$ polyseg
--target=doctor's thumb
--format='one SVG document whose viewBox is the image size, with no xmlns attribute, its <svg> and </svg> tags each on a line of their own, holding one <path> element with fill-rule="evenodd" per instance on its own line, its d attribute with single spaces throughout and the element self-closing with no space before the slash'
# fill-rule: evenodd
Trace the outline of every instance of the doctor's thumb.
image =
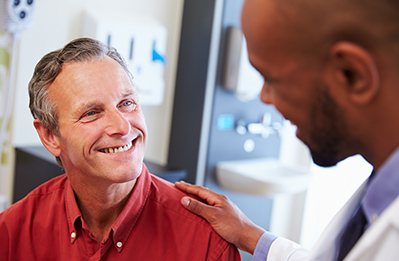
<svg viewBox="0 0 399 261">
<path fill-rule="evenodd" d="M 191 212 L 195 214 L 203 217 L 206 218 L 205 213 L 206 215 L 206 211 L 205 211 L 208 206 L 207 205 L 192 198 L 188 197 L 183 197 L 181 200 L 181 204 L 187 209 Z"/>
</svg>

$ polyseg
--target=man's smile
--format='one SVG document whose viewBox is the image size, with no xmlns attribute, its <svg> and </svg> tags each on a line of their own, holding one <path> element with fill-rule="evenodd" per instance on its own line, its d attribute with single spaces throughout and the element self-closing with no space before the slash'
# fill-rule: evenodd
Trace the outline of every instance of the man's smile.
<svg viewBox="0 0 399 261">
<path fill-rule="evenodd" d="M 100 152 L 107 153 L 118 153 L 123 152 L 128 150 L 132 147 L 133 143 L 133 141 L 130 141 L 129 143 L 123 146 L 119 147 L 107 148 L 99 150 Z"/>
</svg>

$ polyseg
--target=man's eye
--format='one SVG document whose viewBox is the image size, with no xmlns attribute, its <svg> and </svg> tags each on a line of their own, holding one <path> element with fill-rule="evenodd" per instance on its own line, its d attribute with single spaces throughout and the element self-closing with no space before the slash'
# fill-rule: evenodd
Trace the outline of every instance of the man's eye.
<svg viewBox="0 0 399 261">
<path fill-rule="evenodd" d="M 93 116 L 97 113 L 94 111 L 90 111 L 83 116 Z"/>
<path fill-rule="evenodd" d="M 129 106 L 133 104 L 133 102 L 131 101 L 125 101 L 124 103 L 123 101 L 123 106 Z"/>
<path fill-rule="evenodd" d="M 123 101 L 121 104 L 121 106 L 127 109 L 131 110 L 135 110 L 137 106 L 137 105 L 134 101 L 130 100 L 125 100 L 127 101 Z"/>
</svg>

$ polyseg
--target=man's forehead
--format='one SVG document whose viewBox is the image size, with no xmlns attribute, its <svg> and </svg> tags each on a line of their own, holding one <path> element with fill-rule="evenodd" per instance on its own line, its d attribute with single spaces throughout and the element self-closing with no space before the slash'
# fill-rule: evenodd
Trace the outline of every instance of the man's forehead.
<svg viewBox="0 0 399 261">
<path fill-rule="evenodd" d="M 84 99 L 87 100 L 80 103 L 97 103 L 96 100 L 98 100 L 102 93 L 109 92 L 104 97 L 110 97 L 121 98 L 129 96 L 135 96 L 136 92 L 130 77 L 119 63 L 110 58 L 103 59 L 80 62 L 70 62 L 64 64 L 60 73 L 49 87 L 48 91 L 51 98 L 56 98 L 60 102 L 66 99 L 79 100 Z"/>
</svg>

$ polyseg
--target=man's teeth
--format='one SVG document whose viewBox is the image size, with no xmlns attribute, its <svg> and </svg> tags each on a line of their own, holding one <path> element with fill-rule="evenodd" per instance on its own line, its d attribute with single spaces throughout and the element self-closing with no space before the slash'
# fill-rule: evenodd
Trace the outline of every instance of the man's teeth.
<svg viewBox="0 0 399 261">
<path fill-rule="evenodd" d="M 129 150 L 132 146 L 132 141 L 129 142 L 129 143 L 124 146 L 115 148 L 108 148 L 101 150 L 105 153 L 116 153 L 123 152 Z"/>
</svg>

